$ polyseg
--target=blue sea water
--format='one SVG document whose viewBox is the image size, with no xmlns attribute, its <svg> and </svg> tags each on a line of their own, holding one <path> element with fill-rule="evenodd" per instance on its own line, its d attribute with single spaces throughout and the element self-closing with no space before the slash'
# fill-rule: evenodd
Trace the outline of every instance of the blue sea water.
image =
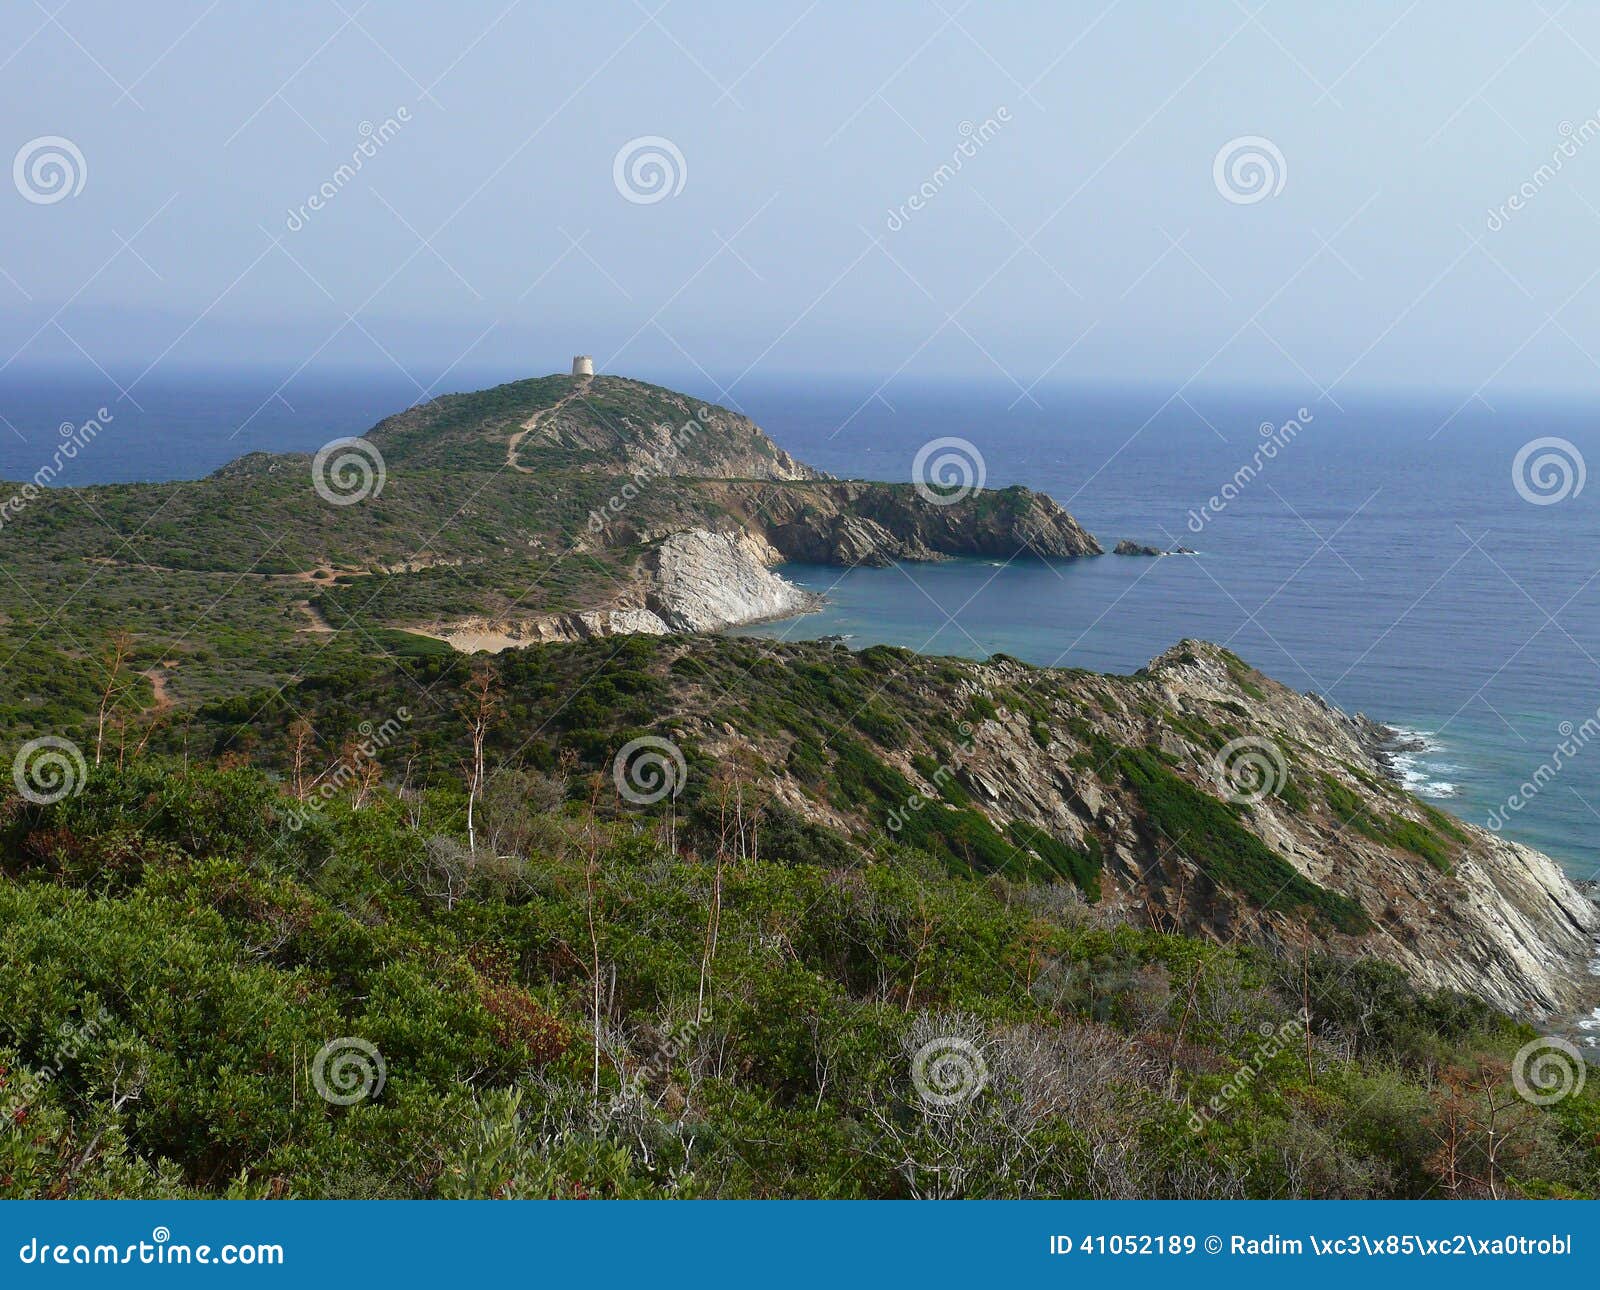
<svg viewBox="0 0 1600 1290">
<path fill-rule="evenodd" d="M 1195 548 L 1198 556 L 1104 557 L 1050 563 L 967 560 L 881 569 L 790 568 L 790 577 L 829 598 L 823 612 L 757 629 L 769 637 L 848 635 L 852 647 L 878 642 L 979 657 L 1000 651 L 1034 662 L 1130 673 L 1184 636 L 1219 641 L 1283 683 L 1426 737 L 1429 750 L 1405 761 L 1412 787 L 1477 824 L 1501 811 L 1506 834 L 1549 851 L 1584 879 L 1600 872 L 1600 742 L 1564 758 L 1557 750 L 1600 706 L 1600 484 L 1544 505 L 1524 500 L 1512 477 L 1517 451 L 1532 438 L 1561 437 L 1600 468 L 1594 408 L 1528 399 L 1514 406 L 1453 399 L 1340 397 L 1341 407 L 1290 391 L 1188 392 L 1178 401 L 1162 390 L 1034 392 L 1042 406 L 1014 402 L 1016 391 L 946 389 L 872 400 L 793 392 L 753 411 L 791 452 L 837 473 L 909 480 L 917 448 L 936 436 L 962 436 L 979 449 L 991 487 L 1022 481 L 1051 493 L 1110 549 L 1118 539 Z M 1189 519 L 1257 456 L 1263 422 L 1277 428 L 1293 417 L 1305 425 L 1196 532 Z M 1566 765 L 1518 811 L 1504 806 L 1519 785 L 1558 760 Z"/>
<path fill-rule="evenodd" d="M 1002 651 L 1030 661 L 1130 673 L 1184 636 L 1220 641 L 1278 680 L 1425 737 L 1429 748 L 1408 761 L 1412 785 L 1447 809 L 1480 824 L 1499 811 L 1505 833 L 1557 855 L 1578 878 L 1600 874 L 1600 746 L 1583 746 L 1582 725 L 1600 705 L 1600 483 L 1545 505 L 1527 501 L 1514 484 L 1514 459 L 1529 440 L 1557 436 L 1600 469 L 1596 408 L 1587 402 L 1348 394 L 1333 401 L 1295 390 L 1036 389 L 1028 399 L 1000 386 L 891 387 L 793 383 L 740 384 L 731 397 L 794 454 L 839 475 L 909 480 L 917 451 L 933 438 L 962 437 L 977 448 L 990 487 L 1022 482 L 1052 494 L 1109 548 L 1120 538 L 1199 552 L 1157 559 L 1109 556 L 1060 562 L 965 560 L 852 571 L 792 566 L 785 573 L 828 598 L 820 613 L 755 629 L 764 636 L 798 639 L 839 633 L 857 647 L 879 642 L 976 657 Z M 420 392 L 398 372 L 305 376 L 276 393 L 277 377 L 247 373 L 166 376 L 134 390 L 142 410 L 92 381 L 6 374 L 0 382 L 0 478 L 30 476 L 53 449 L 61 422 L 80 422 L 107 405 L 115 420 L 63 476 L 67 484 L 196 477 L 251 449 L 310 451 L 414 401 Z M 1196 530 L 1190 519 L 1248 463 L 1260 469 Z M 1565 765 L 1516 811 L 1505 807 L 1518 786 L 1559 761 Z M 1262 423 L 1278 428 L 1292 418 L 1302 425 L 1266 460 Z M 507 375 L 459 373 L 452 386 L 471 389 Z M 718 392 L 687 381 L 670 381 L 707 398 Z"/>
</svg>

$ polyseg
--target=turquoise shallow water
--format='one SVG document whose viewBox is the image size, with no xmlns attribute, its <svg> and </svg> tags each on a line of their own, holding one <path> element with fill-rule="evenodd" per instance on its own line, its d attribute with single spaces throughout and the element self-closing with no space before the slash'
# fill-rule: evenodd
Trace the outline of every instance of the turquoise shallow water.
<svg viewBox="0 0 1600 1290">
<path fill-rule="evenodd" d="M 1129 672 L 1186 635 L 1223 642 L 1280 681 L 1428 736 L 1434 746 L 1411 767 L 1417 786 L 1466 818 L 1482 822 L 1556 753 L 1564 722 L 1577 730 L 1600 706 L 1600 482 L 1551 505 L 1530 505 L 1512 484 L 1516 451 L 1533 437 L 1561 436 L 1600 469 L 1600 422 L 1589 404 L 1342 395 L 1342 409 L 1303 391 L 1034 390 L 1039 407 L 1007 387 L 886 388 L 841 383 L 736 385 L 731 397 L 790 451 L 839 475 L 908 480 L 917 450 L 935 437 L 962 436 L 979 449 L 990 486 L 1021 482 L 1051 493 L 1109 548 L 1120 538 L 1198 548 L 1198 557 L 1105 557 L 1057 563 L 960 561 L 877 570 L 789 569 L 791 577 L 829 596 L 823 612 L 757 629 L 767 636 L 849 635 L 857 647 L 877 641 L 980 657 L 999 650 L 1032 661 Z M 66 484 L 198 476 L 251 449 L 310 451 L 335 436 L 359 433 L 419 393 L 391 372 L 308 375 L 277 391 L 278 373 L 175 375 L 137 387 L 140 411 L 92 381 L 11 373 L 0 380 L 0 477 L 30 476 L 58 441 L 58 427 L 109 406 L 116 420 L 68 470 Z M 1508 813 L 1504 831 L 1559 856 L 1580 878 L 1600 873 L 1600 744 L 1582 748 L 1522 810 Z M 1279 424 L 1307 410 L 1306 427 L 1195 534 L 1187 521 L 1258 451 L 1261 423 Z M 519 373 L 458 374 L 451 384 L 472 389 Z M 718 391 L 664 378 L 709 398 Z"/>
<path fill-rule="evenodd" d="M 1600 465 L 1600 442 L 1589 409 L 1530 401 L 1515 407 L 1399 399 L 1348 401 L 1343 409 L 1312 402 L 1307 427 L 1195 533 L 1188 519 L 1255 453 L 1263 420 L 1278 425 L 1302 406 L 1286 393 L 1188 395 L 1188 404 L 1131 391 L 1050 396 L 1042 409 L 1006 408 L 1012 394 L 948 391 L 936 397 L 868 404 L 839 432 L 855 403 L 793 392 L 756 415 L 793 452 L 839 473 L 906 479 L 917 447 L 937 435 L 961 435 L 980 448 L 990 485 L 1025 482 L 1054 494 L 1109 548 L 1120 538 L 1197 548 L 1197 557 L 1101 557 L 1059 562 L 966 560 L 854 571 L 792 566 L 787 575 L 829 597 L 822 612 L 753 630 L 772 637 L 848 636 L 855 648 L 876 642 L 978 657 L 1002 651 L 1030 661 L 1128 673 L 1186 635 L 1222 642 L 1282 682 L 1424 736 L 1430 748 L 1404 764 L 1413 788 L 1466 818 L 1484 824 L 1498 809 L 1506 834 L 1548 850 L 1582 878 L 1600 874 L 1600 745 L 1581 749 L 1518 811 L 1505 802 L 1600 705 L 1600 485 L 1548 506 L 1526 502 L 1513 484 L 1512 461 L 1529 438 L 1558 435 Z"/>
</svg>

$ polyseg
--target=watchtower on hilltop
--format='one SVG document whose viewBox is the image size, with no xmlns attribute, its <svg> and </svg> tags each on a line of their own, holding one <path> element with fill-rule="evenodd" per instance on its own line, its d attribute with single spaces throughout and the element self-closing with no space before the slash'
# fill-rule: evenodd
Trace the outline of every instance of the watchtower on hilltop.
<svg viewBox="0 0 1600 1290">
<path fill-rule="evenodd" d="M 593 357 L 586 355 L 578 355 L 572 359 L 572 376 L 577 377 L 592 377 L 594 373 Z"/>
</svg>

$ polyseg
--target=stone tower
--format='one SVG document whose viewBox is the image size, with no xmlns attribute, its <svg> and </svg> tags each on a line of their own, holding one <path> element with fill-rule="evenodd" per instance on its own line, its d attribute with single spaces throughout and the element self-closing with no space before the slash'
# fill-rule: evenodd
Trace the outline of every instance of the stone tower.
<svg viewBox="0 0 1600 1290">
<path fill-rule="evenodd" d="M 594 376 L 594 367 L 592 357 L 587 355 L 579 355 L 572 358 L 572 375 L 575 377 Z"/>
</svg>

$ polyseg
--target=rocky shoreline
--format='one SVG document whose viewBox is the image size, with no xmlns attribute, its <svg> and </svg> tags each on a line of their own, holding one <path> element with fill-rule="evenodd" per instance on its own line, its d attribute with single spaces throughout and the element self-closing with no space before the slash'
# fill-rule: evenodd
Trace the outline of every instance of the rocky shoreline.
<svg viewBox="0 0 1600 1290">
<path fill-rule="evenodd" d="M 1402 731 L 1372 719 L 1365 714 L 1359 712 L 1352 715 L 1343 714 L 1356 741 L 1391 781 L 1403 787 L 1405 783 L 1404 777 L 1396 762 L 1396 754 L 1425 752 L 1430 747 L 1425 739 Z M 1330 711 L 1339 711 L 1328 704 Z"/>
</svg>

